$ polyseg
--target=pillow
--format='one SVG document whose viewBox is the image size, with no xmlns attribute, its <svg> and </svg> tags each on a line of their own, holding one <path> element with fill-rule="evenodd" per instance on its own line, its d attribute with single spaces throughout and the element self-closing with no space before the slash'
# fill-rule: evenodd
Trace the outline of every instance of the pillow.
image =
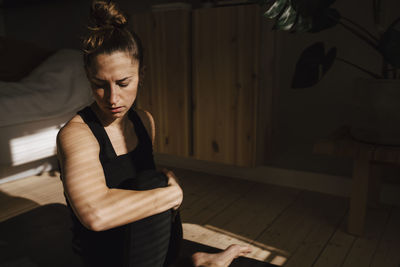
<svg viewBox="0 0 400 267">
<path fill-rule="evenodd" d="M 18 81 L 27 75 L 37 66 L 44 60 L 51 55 L 54 51 L 42 48 L 34 44 L 28 42 L 0 36 L 0 81 L 13 82 Z"/>
</svg>

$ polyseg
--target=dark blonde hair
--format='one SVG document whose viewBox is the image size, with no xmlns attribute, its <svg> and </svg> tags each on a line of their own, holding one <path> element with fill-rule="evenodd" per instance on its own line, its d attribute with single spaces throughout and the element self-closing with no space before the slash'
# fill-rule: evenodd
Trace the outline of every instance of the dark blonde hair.
<svg viewBox="0 0 400 267">
<path fill-rule="evenodd" d="M 110 54 L 114 52 L 123 51 L 128 53 L 134 59 L 138 60 L 139 64 L 140 75 L 143 69 L 143 54 L 141 42 L 137 35 L 127 29 L 127 16 L 118 8 L 116 4 L 110 1 L 93 1 L 92 3 L 88 29 L 89 31 L 87 35 L 83 40 L 84 64 L 86 71 L 90 73 L 92 67 L 93 59 L 100 54 Z"/>
</svg>

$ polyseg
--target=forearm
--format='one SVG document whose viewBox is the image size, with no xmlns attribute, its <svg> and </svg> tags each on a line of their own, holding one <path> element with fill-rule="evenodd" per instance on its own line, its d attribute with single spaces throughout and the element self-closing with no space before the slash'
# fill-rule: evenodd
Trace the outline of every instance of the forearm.
<svg viewBox="0 0 400 267">
<path fill-rule="evenodd" d="M 102 231 L 130 223 L 162 212 L 170 209 L 180 204 L 182 197 L 181 192 L 178 188 L 169 186 L 170 187 L 158 188 L 150 190 L 140 191 L 117 189 L 109 189 L 103 197 L 94 205 L 91 208 L 88 225 L 91 230 L 98 231 Z"/>
</svg>

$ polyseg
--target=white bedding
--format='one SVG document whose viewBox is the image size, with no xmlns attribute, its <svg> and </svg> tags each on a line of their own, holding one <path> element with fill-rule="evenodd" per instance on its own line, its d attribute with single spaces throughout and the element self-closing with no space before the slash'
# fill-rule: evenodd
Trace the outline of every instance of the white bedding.
<svg viewBox="0 0 400 267">
<path fill-rule="evenodd" d="M 58 51 L 42 63 L 30 74 L 19 82 L 0 82 L 0 152 L 0 165 L 4 168 L 8 166 L 18 166 L 50 157 L 56 155 L 56 135 L 59 129 L 79 110 L 93 101 L 86 76 L 83 67 L 83 61 L 81 52 L 77 50 L 64 49 Z"/>
<path fill-rule="evenodd" d="M 88 82 L 83 67 L 83 61 L 81 52 L 77 50 L 63 49 L 58 51 L 43 62 L 25 78 L 18 82 L 0 82 L 0 127 L 52 118 L 74 112 L 91 102 L 91 95 Z"/>
</svg>

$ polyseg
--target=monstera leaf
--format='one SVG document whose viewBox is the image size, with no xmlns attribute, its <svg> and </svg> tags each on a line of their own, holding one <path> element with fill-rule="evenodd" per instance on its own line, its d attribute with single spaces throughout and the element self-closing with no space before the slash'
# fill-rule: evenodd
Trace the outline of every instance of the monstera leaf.
<svg viewBox="0 0 400 267">
<path fill-rule="evenodd" d="M 340 18 L 340 15 L 338 11 L 329 7 L 331 5 L 336 1 L 334 0 L 260 0 L 261 4 L 266 9 L 264 16 L 271 19 L 275 19 L 274 29 L 281 30 L 285 30 L 293 32 L 318 32 L 335 26 L 338 22 Z"/>
<path fill-rule="evenodd" d="M 315 43 L 304 50 L 297 62 L 295 72 L 292 81 L 292 88 L 304 88 L 312 86 L 319 82 L 333 64 L 336 59 L 376 79 L 389 78 L 400 78 L 397 73 L 400 66 L 400 17 L 393 22 L 381 36 L 374 36 L 369 30 L 353 20 L 341 16 L 337 10 L 330 7 L 336 0 L 255 0 L 265 9 L 264 16 L 275 21 L 273 28 L 275 30 L 283 30 L 291 32 L 309 32 L 313 33 L 322 31 L 333 27 L 340 23 L 342 28 L 352 33 L 359 39 L 382 55 L 383 59 L 382 71 L 379 73 L 371 71 L 369 66 L 365 67 L 342 58 L 336 58 L 337 48 L 332 48 L 325 54 L 325 48 L 323 43 Z M 375 2 L 373 15 L 379 14 L 379 2 Z"/>
<path fill-rule="evenodd" d="M 325 48 L 323 42 L 317 42 L 304 50 L 297 62 L 295 71 L 292 82 L 292 88 L 305 88 L 310 87 L 316 84 L 320 81 L 324 74 L 326 74 L 332 65 L 336 57 L 336 53 L 337 51 L 336 47 L 331 48 L 325 55 Z"/>
</svg>

